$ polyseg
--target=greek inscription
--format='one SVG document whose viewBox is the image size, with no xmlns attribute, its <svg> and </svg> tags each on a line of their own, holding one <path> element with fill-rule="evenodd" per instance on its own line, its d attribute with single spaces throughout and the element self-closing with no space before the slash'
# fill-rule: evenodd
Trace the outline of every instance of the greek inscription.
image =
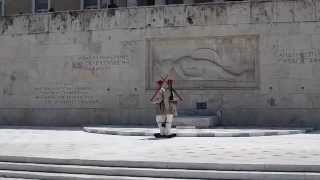
<svg viewBox="0 0 320 180">
<path fill-rule="evenodd" d="M 56 105 L 93 105 L 99 103 L 99 101 L 95 96 L 91 94 L 93 88 L 89 87 L 78 87 L 62 86 L 50 87 L 44 86 L 40 86 L 42 87 L 35 87 L 34 90 L 35 94 L 34 98 L 35 100 L 45 104 Z"/>
<path fill-rule="evenodd" d="M 281 48 L 283 49 L 278 49 L 275 53 L 275 55 L 277 59 L 277 61 L 282 63 L 297 64 L 305 64 L 316 63 L 320 63 L 320 49 L 315 48 L 309 49 L 293 49 Z"/>
<path fill-rule="evenodd" d="M 72 61 L 72 68 L 75 69 L 81 69 L 90 71 L 94 72 L 105 71 L 109 69 L 113 66 L 117 66 L 128 65 L 129 63 L 129 56 L 125 55 L 110 56 L 106 56 L 101 55 L 97 56 L 81 56 L 77 58 L 78 59 Z"/>
</svg>

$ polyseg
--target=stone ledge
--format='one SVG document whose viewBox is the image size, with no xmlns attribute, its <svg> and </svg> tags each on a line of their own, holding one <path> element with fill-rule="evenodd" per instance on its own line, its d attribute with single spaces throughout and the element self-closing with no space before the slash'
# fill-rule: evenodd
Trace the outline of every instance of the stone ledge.
<svg viewBox="0 0 320 180">
<path fill-rule="evenodd" d="M 173 128 L 171 133 L 176 133 L 178 137 L 243 137 L 266 136 L 283 135 L 298 134 L 305 133 L 310 131 L 310 129 L 288 129 L 284 130 L 264 129 L 177 129 Z M 117 135 L 126 136 L 153 136 L 154 133 L 158 133 L 160 129 L 151 127 L 149 128 L 130 128 L 110 126 L 103 127 L 82 127 L 85 132 L 101 134 Z"/>
</svg>

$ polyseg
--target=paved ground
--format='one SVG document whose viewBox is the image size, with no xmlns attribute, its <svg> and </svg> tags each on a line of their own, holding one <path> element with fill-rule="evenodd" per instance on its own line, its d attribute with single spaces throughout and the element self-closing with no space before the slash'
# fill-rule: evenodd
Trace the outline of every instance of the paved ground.
<svg viewBox="0 0 320 180">
<path fill-rule="evenodd" d="M 77 159 L 104 160 L 124 160 L 147 161 L 181 162 L 238 163 L 260 163 L 295 164 L 320 165 L 320 134 L 315 133 L 311 134 L 304 134 L 273 136 L 249 137 L 178 137 L 171 139 L 165 139 L 157 140 L 151 137 L 127 136 L 121 136 L 87 133 L 80 130 L 48 130 L 26 129 L 12 129 L 0 128 L 0 156 L 10 155 L 11 156 L 22 156 Z"/>
</svg>

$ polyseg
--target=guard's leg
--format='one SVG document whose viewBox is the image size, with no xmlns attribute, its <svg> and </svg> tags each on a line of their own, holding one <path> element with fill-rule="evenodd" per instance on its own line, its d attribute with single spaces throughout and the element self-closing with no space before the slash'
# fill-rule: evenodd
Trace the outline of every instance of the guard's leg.
<svg viewBox="0 0 320 180">
<path fill-rule="evenodd" d="M 172 114 L 167 114 L 166 117 L 166 124 L 165 131 L 165 135 L 168 136 L 171 134 L 171 128 L 172 124 L 173 116 Z"/>
<path fill-rule="evenodd" d="M 163 124 L 165 121 L 165 115 L 157 115 L 156 118 L 157 123 L 160 130 L 160 135 L 163 136 L 165 135 L 165 126 L 164 128 Z"/>
</svg>

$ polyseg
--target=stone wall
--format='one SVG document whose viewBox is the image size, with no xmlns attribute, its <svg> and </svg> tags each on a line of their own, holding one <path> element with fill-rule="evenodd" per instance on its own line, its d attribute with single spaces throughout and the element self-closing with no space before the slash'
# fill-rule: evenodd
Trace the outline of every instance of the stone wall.
<svg viewBox="0 0 320 180">
<path fill-rule="evenodd" d="M 208 5 L 187 5 L 132 8 L 123 8 L 118 10 L 80 11 L 37 15 L 8 17 L 0 19 L 0 123 L 20 125 L 70 125 L 93 124 L 133 124 L 138 125 L 155 124 L 156 107 L 148 101 L 154 92 L 155 81 L 173 68 L 176 79 L 176 85 L 184 100 L 179 109 L 181 114 L 196 115 L 212 114 L 218 109 L 222 109 L 223 113 L 222 125 L 295 126 L 320 127 L 320 47 L 320 1 L 304 0 L 295 1 L 262 1 L 212 4 Z M 207 109 L 197 109 L 197 103 L 207 103 Z"/>
</svg>

